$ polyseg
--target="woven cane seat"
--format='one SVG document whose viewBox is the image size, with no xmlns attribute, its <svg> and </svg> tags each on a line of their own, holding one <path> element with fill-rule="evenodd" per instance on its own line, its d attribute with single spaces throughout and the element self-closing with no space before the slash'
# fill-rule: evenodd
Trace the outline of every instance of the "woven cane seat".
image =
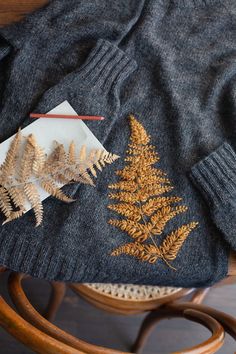
<svg viewBox="0 0 236 354">
<path fill-rule="evenodd" d="M 122 284 L 115 284 L 93 283 L 87 283 L 83 285 L 85 285 L 95 292 L 102 294 L 109 297 L 126 300 L 137 301 L 147 301 L 154 300 L 166 297 L 174 294 L 180 291 L 182 288 L 169 287 L 149 286 L 144 285 Z"/>
</svg>

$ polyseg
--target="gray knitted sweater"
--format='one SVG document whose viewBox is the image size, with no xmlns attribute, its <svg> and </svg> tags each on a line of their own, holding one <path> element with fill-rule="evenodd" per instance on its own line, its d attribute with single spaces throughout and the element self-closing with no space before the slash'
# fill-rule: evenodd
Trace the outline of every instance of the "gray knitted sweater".
<svg viewBox="0 0 236 354">
<path fill-rule="evenodd" d="M 1 35 L 0 64 L 1 76 L 0 89 L 1 99 L 0 140 L 4 140 L 16 132 L 20 126 L 30 125 L 29 112 L 46 112 L 67 99 L 79 114 L 100 114 L 106 117 L 106 121 L 86 123 L 107 149 L 122 157 L 101 174 L 95 189 L 79 185 L 65 187 L 70 195 L 78 198 L 78 202 L 67 205 L 50 197 L 44 201 L 45 216 L 42 226 L 35 229 L 31 211 L 17 220 L 0 227 L 0 263 L 11 269 L 47 279 L 78 282 L 115 282 L 195 287 L 209 285 L 225 277 L 227 273 L 229 251 L 236 248 L 236 122 L 236 2 L 225 0 L 116 0 L 110 1 L 54 0 L 44 8 L 27 17 L 25 21 L 0 30 Z M 115 170 L 124 167 L 124 157 L 130 133 L 127 117 L 130 113 L 134 114 L 150 135 L 160 158 L 159 167 L 168 174 L 177 194 L 189 208 L 187 212 L 180 214 L 168 222 L 166 233 L 193 220 L 198 221 L 198 226 L 185 241 L 177 257 L 173 262 L 174 270 L 161 261 L 151 264 L 125 254 L 118 257 L 111 256 L 111 251 L 129 240 L 128 235 L 107 222 L 114 213 L 106 207 L 109 203 L 107 185 L 116 181 Z"/>
</svg>

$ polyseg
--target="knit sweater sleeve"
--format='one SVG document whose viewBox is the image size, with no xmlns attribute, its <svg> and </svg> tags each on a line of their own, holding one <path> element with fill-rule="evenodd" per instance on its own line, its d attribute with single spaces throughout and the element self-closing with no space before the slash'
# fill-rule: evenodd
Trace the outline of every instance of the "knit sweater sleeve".
<svg viewBox="0 0 236 354">
<path fill-rule="evenodd" d="M 52 0 L 48 5 L 27 16 L 23 21 L 0 29 L 0 36 L 13 47 L 11 60 L 9 64 L 11 73 L 4 92 L 4 105 L 2 115 L 6 116 L 1 129 L 4 133 L 3 140 L 11 135 L 18 129 L 19 125 L 26 125 L 31 123 L 28 117 L 29 112 L 37 111 L 45 113 L 66 99 L 79 114 L 98 115 L 103 115 L 107 118 L 105 129 L 97 123 L 94 133 L 102 143 L 105 139 L 120 105 L 119 98 L 119 93 L 123 82 L 137 67 L 132 50 L 127 53 L 125 48 L 119 44 L 139 17 L 142 7 L 142 2 L 129 1 L 126 6 L 122 6 L 122 2 L 116 0 L 109 2 L 103 0 L 93 1 L 72 0 L 68 2 L 66 1 Z M 11 118 L 11 126 L 6 122 Z M 29 73 L 32 79 L 28 81 Z"/>
<path fill-rule="evenodd" d="M 236 250 L 236 154 L 232 146 L 227 142 L 225 142 L 207 156 L 198 162 L 191 168 L 190 177 L 208 204 L 214 222 L 221 232 L 226 241 L 230 244 L 233 249 Z"/>
</svg>

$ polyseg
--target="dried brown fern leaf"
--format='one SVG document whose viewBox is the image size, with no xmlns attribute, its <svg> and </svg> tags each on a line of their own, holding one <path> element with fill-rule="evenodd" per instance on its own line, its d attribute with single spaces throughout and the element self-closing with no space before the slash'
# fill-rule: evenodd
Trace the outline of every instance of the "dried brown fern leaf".
<svg viewBox="0 0 236 354">
<path fill-rule="evenodd" d="M 25 194 L 31 205 L 33 209 L 35 215 L 36 221 L 36 227 L 40 225 L 42 223 L 43 215 L 43 208 L 41 200 L 36 186 L 32 183 L 26 183 L 24 186 L 24 190 Z"/>
<path fill-rule="evenodd" d="M 154 212 L 163 207 L 164 207 L 174 204 L 172 203 L 176 203 L 182 200 L 182 198 L 180 197 L 172 196 L 170 197 L 158 197 L 149 199 L 142 207 L 142 209 L 143 213 L 147 216 L 151 216 Z"/>
<path fill-rule="evenodd" d="M 151 222 L 149 223 L 151 231 L 152 234 L 156 235 L 160 235 L 164 229 L 168 221 L 175 217 L 177 215 L 181 213 L 183 213 L 187 211 L 187 206 L 175 206 L 177 207 L 165 206 L 167 207 L 163 207 L 159 210 L 152 216 L 151 217 Z M 151 225 L 153 225 L 152 229 Z"/>
<path fill-rule="evenodd" d="M 46 156 L 44 151 L 37 143 L 35 139 L 32 142 L 32 143 L 34 150 L 34 158 L 32 167 L 32 171 L 35 176 L 37 176 L 41 174 L 45 162 Z"/>
<path fill-rule="evenodd" d="M 135 239 L 139 242 L 143 242 L 144 241 L 149 237 L 150 233 L 149 227 L 150 229 L 151 227 L 151 226 L 143 224 L 140 223 L 132 220 L 128 220 L 124 219 L 120 220 L 114 219 L 109 219 L 109 224 L 121 229 L 123 231 L 127 232 L 129 236 L 130 236 Z"/>
<path fill-rule="evenodd" d="M 9 222 L 19 218 L 25 213 L 25 210 L 24 209 L 20 209 L 16 211 L 12 211 L 8 218 L 1 224 L 3 225 Z"/>
<path fill-rule="evenodd" d="M 136 221 L 140 221 L 142 215 L 139 207 L 136 206 L 128 203 L 120 203 L 118 204 L 114 204 L 108 205 L 108 207 L 109 209 L 114 211 L 121 215 L 126 217 L 130 220 Z"/>
<path fill-rule="evenodd" d="M 109 153 L 107 151 L 100 149 L 99 149 L 95 151 L 94 161 L 91 161 L 96 168 L 101 171 L 102 171 L 103 167 L 107 164 L 111 164 L 112 163 L 119 158 L 119 156 L 115 154 Z M 90 166 L 89 169 L 91 168 Z"/>
<path fill-rule="evenodd" d="M 112 162 L 119 157 L 102 150 L 95 150 L 94 161 L 89 160 L 87 157 L 86 147 L 82 148 L 80 152 L 80 156 L 77 160 L 75 149 L 75 145 L 72 141 L 67 154 L 62 144 L 57 143 L 52 153 L 46 156 L 43 150 L 37 143 L 35 137 L 31 134 L 26 139 L 22 150 L 19 143 L 21 142 L 20 130 L 11 143 L 4 162 L 0 169 L 0 209 L 6 217 L 6 223 L 21 216 L 25 211 L 25 205 L 28 199 L 32 207 L 36 218 L 36 226 L 42 223 L 43 209 L 39 192 L 37 188 L 38 183 L 47 192 L 57 198 L 65 202 L 71 202 L 75 200 L 67 196 L 60 190 L 58 183 L 66 184 L 78 182 L 86 184 L 95 185 L 90 174 L 96 163 L 96 158 L 99 158 L 99 164 L 98 168 L 102 169 L 105 165 Z M 13 211 L 13 204 L 18 209 Z M 78 163 L 79 158 L 83 164 Z"/>
<path fill-rule="evenodd" d="M 16 163 L 18 156 L 19 152 L 19 148 L 21 140 L 21 133 L 20 128 L 17 133 L 11 143 L 6 155 L 6 157 L 0 168 L 0 172 L 1 176 L 2 177 L 1 182 L 4 182 L 5 178 L 9 178 L 14 172 L 16 167 Z"/>
<path fill-rule="evenodd" d="M 118 256 L 122 254 L 133 256 L 137 258 L 142 261 L 148 262 L 152 264 L 156 262 L 158 259 L 162 258 L 162 255 L 158 247 L 148 244 L 144 244 L 137 242 L 133 242 L 135 243 L 128 243 L 120 246 L 113 250 L 111 254 L 113 256 Z"/>
<path fill-rule="evenodd" d="M 87 157 L 87 150 L 85 145 L 83 145 L 80 150 L 79 153 L 79 160 L 81 163 L 85 161 L 86 161 Z"/>
<path fill-rule="evenodd" d="M 35 139 L 33 135 L 32 134 L 28 136 L 26 140 L 24 149 L 23 154 L 21 158 L 20 165 L 19 175 L 17 179 L 20 183 L 26 183 L 29 179 L 31 177 L 35 152 L 34 145 L 35 147 Z"/>
<path fill-rule="evenodd" d="M 60 188 L 55 184 L 53 180 L 48 179 L 46 180 L 42 180 L 41 183 L 42 188 L 48 193 L 58 199 L 65 202 L 69 203 L 75 201 L 75 200 L 71 198 L 64 194 Z"/>
<path fill-rule="evenodd" d="M 76 156 L 75 145 L 74 141 L 72 141 L 69 146 L 68 158 L 68 162 L 69 164 L 74 165 L 76 162 Z"/>
<path fill-rule="evenodd" d="M 53 180 L 56 182 L 60 184 L 69 184 L 71 183 L 71 179 L 66 177 L 60 170 L 60 172 L 56 171 L 53 173 L 49 175 L 53 178 Z"/>
<path fill-rule="evenodd" d="M 22 186 L 12 186 L 8 188 L 8 193 L 12 201 L 16 208 L 18 208 L 23 211 L 25 210 L 25 207 L 24 207 L 26 199 L 25 195 L 23 191 Z"/>
<path fill-rule="evenodd" d="M 96 179 L 97 175 L 96 168 L 100 171 L 102 171 L 103 167 L 107 164 L 113 163 L 117 158 L 118 160 L 119 156 L 114 154 L 109 153 L 106 151 L 102 149 L 92 149 L 89 154 L 87 154 L 86 147 L 82 145 L 79 155 L 79 161 L 81 168 L 84 168 L 84 171 L 90 172 Z"/>
<path fill-rule="evenodd" d="M 191 222 L 191 223 L 184 225 L 183 225 L 176 230 L 170 233 L 163 242 L 161 246 L 160 245 L 160 249 L 165 259 L 172 261 L 177 257 L 178 253 L 184 242 L 192 230 L 197 227 L 198 223 L 199 222 Z"/>
<path fill-rule="evenodd" d="M 59 170 L 59 168 L 61 165 L 61 164 L 65 165 L 67 161 L 67 157 L 64 146 L 61 144 L 56 143 L 56 147 L 55 148 L 47 157 L 43 167 L 42 172 L 43 175 L 48 174 L 55 172 L 55 170 Z"/>
<path fill-rule="evenodd" d="M 11 215 L 12 209 L 11 202 L 7 189 L 2 186 L 0 188 L 0 208 L 2 212 L 7 218 Z"/>
</svg>

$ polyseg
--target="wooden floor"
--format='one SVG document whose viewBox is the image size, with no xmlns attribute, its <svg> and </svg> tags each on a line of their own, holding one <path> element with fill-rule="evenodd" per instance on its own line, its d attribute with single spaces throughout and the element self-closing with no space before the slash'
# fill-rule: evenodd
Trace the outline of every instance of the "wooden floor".
<svg viewBox="0 0 236 354">
<path fill-rule="evenodd" d="M 128 351 L 136 336 L 144 315 L 137 315 L 128 317 L 106 313 L 93 307 L 70 291 L 69 290 L 59 311 L 55 322 L 58 326 L 74 335 L 92 343 L 98 344 L 125 351 Z M 164 321 L 157 326 L 145 348 L 144 354 L 165 354 L 191 346 L 200 342 L 207 338 L 209 334 L 207 330 L 202 329 L 200 325 L 190 323 L 184 320 L 173 319 Z M 236 284 L 212 290 L 206 299 L 205 303 L 236 316 Z M 38 310 L 43 311 L 46 304 L 50 288 L 46 282 L 39 280 L 25 280 L 25 286 L 26 294 Z M 30 354 L 32 352 L 16 341 L 0 328 L 0 354 Z M 227 336 L 226 343 L 223 349 L 218 352 L 220 354 L 233 354 L 236 349 L 236 345 L 234 341 Z M 0 292 L 9 303 L 11 303 L 6 291 L 7 277 L 7 273 L 0 275 Z"/>
</svg>

